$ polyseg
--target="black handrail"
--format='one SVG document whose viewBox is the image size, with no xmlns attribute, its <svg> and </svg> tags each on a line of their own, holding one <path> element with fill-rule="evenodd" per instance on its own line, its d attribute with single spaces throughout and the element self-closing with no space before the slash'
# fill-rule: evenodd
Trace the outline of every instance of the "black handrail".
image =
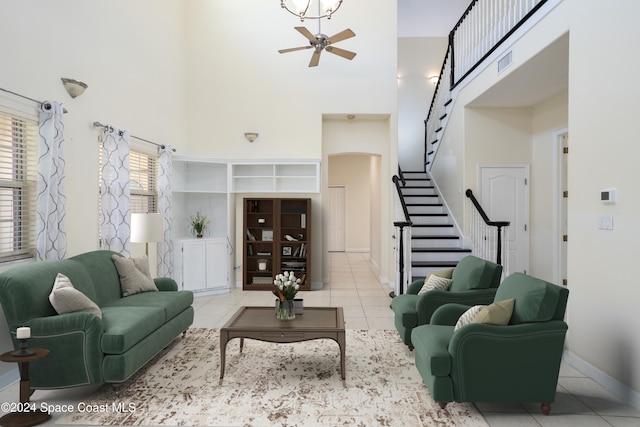
<svg viewBox="0 0 640 427">
<path fill-rule="evenodd" d="M 403 187 L 406 186 L 406 183 L 403 172 L 399 164 L 398 167 L 398 175 L 402 184 Z"/>
<path fill-rule="evenodd" d="M 411 223 L 407 225 L 412 225 L 406 204 L 403 197 L 400 184 L 400 179 L 398 175 L 394 175 L 392 179 L 395 185 L 401 204 L 406 222 Z"/>
<path fill-rule="evenodd" d="M 474 195 L 471 189 L 467 189 L 465 194 L 471 201 L 477 210 L 483 220 L 488 226 L 492 226 L 497 227 L 497 256 L 496 263 L 501 265 L 502 260 L 501 256 L 502 250 L 502 241 L 501 237 L 502 233 L 502 228 L 510 225 L 510 221 L 491 221 L 486 214 L 484 210 Z"/>
</svg>

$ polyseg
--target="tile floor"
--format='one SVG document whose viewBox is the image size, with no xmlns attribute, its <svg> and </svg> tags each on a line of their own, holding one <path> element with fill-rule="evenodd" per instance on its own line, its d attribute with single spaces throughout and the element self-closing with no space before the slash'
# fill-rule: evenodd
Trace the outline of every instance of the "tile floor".
<svg viewBox="0 0 640 427">
<path fill-rule="evenodd" d="M 601 426 L 640 426 L 640 411 L 627 405 L 586 376 L 564 362 L 561 370 L 556 401 L 552 406 L 551 416 L 542 416 L 537 404 L 476 404 L 491 427 L 546 426 L 578 426 L 582 427 Z M 330 258 L 330 283 L 320 291 L 301 292 L 306 306 L 344 306 L 347 329 L 394 329 L 392 313 L 390 309 L 389 289 L 381 285 L 369 265 L 368 254 L 352 253 L 331 253 Z M 271 305 L 275 299 L 270 292 L 245 292 L 238 288 L 227 294 L 196 297 L 194 304 L 196 314 L 193 327 L 220 328 L 241 305 Z M 88 386 L 70 389 L 49 391 L 37 391 L 31 399 L 50 404 L 76 404 L 91 394 L 99 386 Z M 18 394 L 18 384 L 16 383 L 0 391 L 0 402 L 16 402 Z M 46 425 L 53 425 L 60 415 L 55 415 Z M 410 353 L 404 352 L 398 357 L 410 357 Z"/>
</svg>

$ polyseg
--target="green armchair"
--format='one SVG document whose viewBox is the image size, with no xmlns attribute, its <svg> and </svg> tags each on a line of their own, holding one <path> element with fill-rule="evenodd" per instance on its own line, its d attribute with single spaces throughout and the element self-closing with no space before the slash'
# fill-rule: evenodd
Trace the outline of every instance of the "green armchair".
<svg viewBox="0 0 640 427">
<path fill-rule="evenodd" d="M 569 291 L 565 288 L 519 273 L 514 273 L 505 279 L 499 287 L 495 297 L 495 302 L 514 299 L 513 311 L 507 325 L 501 326 L 483 323 L 474 323 L 477 319 L 455 330 L 457 319 L 470 307 L 458 304 L 448 304 L 438 309 L 434 314 L 430 324 L 414 328 L 412 338 L 415 348 L 415 360 L 416 366 L 433 398 L 443 408 L 450 402 L 510 402 L 514 403 L 541 402 L 542 413 L 547 416 L 555 397 L 567 326 L 563 320 Z"/>
<path fill-rule="evenodd" d="M 424 284 L 424 280 L 417 280 L 410 284 L 405 294 L 399 295 L 392 299 L 391 307 L 394 313 L 394 320 L 395 326 L 406 345 L 413 349 L 411 338 L 411 333 L 414 328 L 420 325 L 428 324 L 434 312 L 441 306 L 447 303 L 456 303 L 469 305 L 488 304 L 493 301 L 502 273 L 502 266 L 474 256 L 470 255 L 460 260 L 454 270 L 451 277 L 452 281 L 448 290 L 431 290 L 419 295 L 418 294 Z"/>
</svg>

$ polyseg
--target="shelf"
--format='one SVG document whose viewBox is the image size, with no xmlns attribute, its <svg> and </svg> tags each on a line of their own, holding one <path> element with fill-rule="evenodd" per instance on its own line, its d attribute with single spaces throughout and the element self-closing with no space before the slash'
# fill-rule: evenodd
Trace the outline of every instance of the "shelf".
<svg viewBox="0 0 640 427">
<path fill-rule="evenodd" d="M 319 161 L 306 162 L 242 163 L 231 164 L 231 191 L 237 193 L 263 192 L 300 193 L 318 193 L 320 188 Z"/>
</svg>

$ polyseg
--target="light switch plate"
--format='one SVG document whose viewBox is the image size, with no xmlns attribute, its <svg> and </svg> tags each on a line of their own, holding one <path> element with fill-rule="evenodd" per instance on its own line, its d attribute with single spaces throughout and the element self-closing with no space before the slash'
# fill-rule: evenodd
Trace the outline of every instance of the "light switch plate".
<svg viewBox="0 0 640 427">
<path fill-rule="evenodd" d="M 601 214 L 599 217 L 599 223 L 598 228 L 604 230 L 613 230 L 613 215 L 609 214 Z"/>
</svg>

